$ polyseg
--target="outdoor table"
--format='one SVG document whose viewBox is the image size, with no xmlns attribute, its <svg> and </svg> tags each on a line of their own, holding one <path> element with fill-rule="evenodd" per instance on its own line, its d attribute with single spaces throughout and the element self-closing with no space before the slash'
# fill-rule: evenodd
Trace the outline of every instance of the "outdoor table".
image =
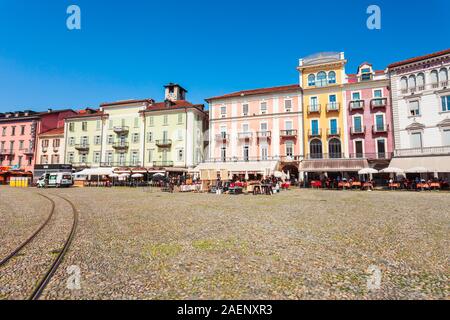
<svg viewBox="0 0 450 320">
<path fill-rule="evenodd" d="M 417 183 L 417 189 L 430 189 L 430 185 L 427 183 Z"/>
<path fill-rule="evenodd" d="M 351 188 L 351 184 L 348 182 L 339 182 L 338 185 L 339 188 L 343 188 L 343 189 L 347 188 Z"/>
<path fill-rule="evenodd" d="M 430 188 L 436 189 L 440 189 L 441 188 L 441 184 L 438 182 L 433 182 L 429 184 Z"/>
<path fill-rule="evenodd" d="M 365 182 L 363 185 L 363 189 L 368 189 L 366 190 L 370 189 L 368 188 L 373 189 L 373 184 L 370 182 Z"/>
<path fill-rule="evenodd" d="M 321 188 L 322 184 L 321 181 L 317 181 L 313 180 L 315 181 L 311 181 L 311 187 L 314 188 Z"/>
<path fill-rule="evenodd" d="M 397 189 L 400 188 L 400 183 L 390 183 L 389 186 L 389 188 L 393 189 Z"/>
<path fill-rule="evenodd" d="M 355 181 L 351 183 L 351 187 L 354 188 L 352 187 L 357 187 L 361 188 L 362 185 L 361 182 L 357 181 Z"/>
</svg>

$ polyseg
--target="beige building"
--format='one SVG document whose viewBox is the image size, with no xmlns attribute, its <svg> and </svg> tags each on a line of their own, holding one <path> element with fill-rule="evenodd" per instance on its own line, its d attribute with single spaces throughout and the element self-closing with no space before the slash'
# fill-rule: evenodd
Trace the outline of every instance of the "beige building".
<svg viewBox="0 0 450 320">
<path fill-rule="evenodd" d="M 56 128 L 41 134 L 38 136 L 36 152 L 36 165 L 46 165 L 50 164 L 55 165 L 64 164 L 64 128 Z"/>
</svg>

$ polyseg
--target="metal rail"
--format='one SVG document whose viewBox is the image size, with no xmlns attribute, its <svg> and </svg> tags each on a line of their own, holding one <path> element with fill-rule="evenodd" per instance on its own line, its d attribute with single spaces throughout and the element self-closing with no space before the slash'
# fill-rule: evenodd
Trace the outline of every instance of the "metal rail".
<svg viewBox="0 0 450 320">
<path fill-rule="evenodd" d="M 45 275 L 40 281 L 34 290 L 32 294 L 29 299 L 32 300 L 38 300 L 44 290 L 50 281 L 52 277 L 55 273 L 61 263 L 71 244 L 75 235 L 78 224 L 78 212 L 74 205 L 71 201 L 64 197 L 55 195 L 55 196 L 64 200 L 69 203 L 72 208 L 73 214 L 73 222 L 72 226 L 71 231 L 65 243 L 63 248 L 56 259 L 54 261 L 49 269 Z"/>
<path fill-rule="evenodd" d="M 4 258 L 0 261 L 0 267 L 6 264 L 7 263 L 15 256 L 27 245 L 36 237 L 49 222 L 53 216 L 55 209 L 55 202 L 50 198 L 46 196 L 39 193 L 38 194 L 38 195 L 50 201 L 51 205 L 51 209 L 50 213 L 48 217 L 42 225 L 26 240 L 14 250 Z"/>
</svg>

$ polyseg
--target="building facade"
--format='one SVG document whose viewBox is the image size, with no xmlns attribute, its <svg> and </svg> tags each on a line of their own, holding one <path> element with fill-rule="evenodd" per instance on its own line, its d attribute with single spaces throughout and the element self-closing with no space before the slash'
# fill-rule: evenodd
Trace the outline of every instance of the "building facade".
<svg viewBox="0 0 450 320">
<path fill-rule="evenodd" d="M 450 61 L 450 49 L 395 63 L 388 66 L 392 90 L 393 117 L 395 144 L 395 157 L 390 165 L 405 170 L 419 166 L 427 169 L 442 177 L 449 177 L 450 173 L 450 89 L 449 85 Z"/>
<path fill-rule="evenodd" d="M 75 169 L 79 169 L 93 167 L 99 167 L 101 164 L 103 130 L 104 124 L 107 119 L 107 115 L 98 110 L 87 109 L 81 111 L 74 115 L 69 116 L 65 119 L 64 134 L 65 132 L 64 138 L 65 150 L 64 163 L 72 165 Z"/>
<path fill-rule="evenodd" d="M 57 165 L 64 164 L 64 155 L 65 151 L 64 136 L 64 127 L 60 127 L 43 133 L 38 135 L 36 147 L 36 165 L 45 165 L 52 164 Z"/>
<path fill-rule="evenodd" d="M 204 160 L 204 133 L 207 127 L 207 115 L 203 105 L 195 105 L 185 100 L 186 90 L 176 84 L 165 85 L 165 101 L 156 103 L 153 99 L 129 100 L 101 104 L 98 111 L 89 111 L 66 119 L 66 152 L 65 161 L 77 168 L 97 167 L 146 168 L 153 168 L 161 170 L 182 172 L 194 167 Z"/>
<path fill-rule="evenodd" d="M 36 161 L 36 154 L 37 150 L 38 136 L 43 133 L 63 126 L 64 118 L 69 115 L 74 114 L 74 111 L 67 109 L 54 111 L 50 109 L 46 112 L 23 111 L 0 114 L 0 166 L 4 167 L 8 167 L 16 171 L 33 172 Z"/>
<path fill-rule="evenodd" d="M 241 162 L 245 163 L 266 161 L 279 162 L 282 167 L 293 175 L 298 175 L 298 165 L 304 155 L 303 146 L 303 117 L 302 94 L 301 88 L 297 85 L 284 86 L 243 91 L 207 99 L 209 106 L 209 113 L 210 130 L 209 135 L 210 143 L 209 152 L 210 156 L 209 162 L 221 163 L 225 169 L 226 163 Z"/>
<path fill-rule="evenodd" d="M 368 160 L 370 166 L 378 170 L 382 169 L 388 166 L 394 150 L 392 114 L 389 79 L 386 71 L 380 70 L 375 71 L 370 63 L 364 63 L 359 66 L 356 74 L 351 74 L 347 76 L 347 83 L 344 85 L 345 89 L 345 108 L 347 108 L 347 120 L 348 152 L 350 158 L 363 158 Z"/>
<path fill-rule="evenodd" d="M 171 83 L 165 86 L 165 101 L 156 103 L 148 107 L 142 112 L 146 126 L 145 134 L 144 163 L 145 167 L 164 168 L 175 171 L 179 168 L 193 168 L 205 160 L 205 143 L 207 140 L 204 135 L 208 127 L 208 119 L 203 105 L 195 105 L 186 100 L 185 96 L 187 91 L 179 85 Z"/>
<path fill-rule="evenodd" d="M 34 156 L 36 140 L 40 118 L 38 113 L 26 110 L 27 111 L 11 112 L 0 115 L 0 166 L 16 170 L 22 170 L 28 172 L 32 172 L 35 160 Z"/>
</svg>

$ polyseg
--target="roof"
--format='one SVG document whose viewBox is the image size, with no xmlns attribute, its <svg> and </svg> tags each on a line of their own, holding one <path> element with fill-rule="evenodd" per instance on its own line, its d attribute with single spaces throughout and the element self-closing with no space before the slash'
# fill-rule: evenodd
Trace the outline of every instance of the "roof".
<svg viewBox="0 0 450 320">
<path fill-rule="evenodd" d="M 107 115 L 103 112 L 99 111 L 91 113 L 80 113 L 73 115 L 71 115 L 64 118 L 66 119 L 74 119 L 81 118 L 98 117 L 104 116 Z"/>
<path fill-rule="evenodd" d="M 198 104 L 193 104 L 190 102 L 185 100 L 181 100 L 171 101 L 167 100 L 162 102 L 158 102 L 148 106 L 145 112 L 159 111 L 168 110 L 172 110 L 188 108 L 195 108 L 201 110 L 199 111 L 204 111 L 204 105 Z"/>
<path fill-rule="evenodd" d="M 301 89 L 299 85 L 297 84 L 293 84 L 295 85 L 289 85 L 273 87 L 255 89 L 249 90 L 245 90 L 219 96 L 214 97 L 206 99 L 207 103 L 208 102 L 212 100 L 215 100 L 227 98 L 238 97 L 249 95 L 255 95 L 259 94 L 272 93 L 285 91 L 296 90 Z"/>
<path fill-rule="evenodd" d="M 412 63 L 427 59 L 433 58 L 436 57 L 450 53 L 450 48 L 445 50 L 444 50 L 433 53 L 426 55 L 421 56 L 412 58 L 398 62 L 390 64 L 388 67 L 389 68 L 393 68 Z"/>
<path fill-rule="evenodd" d="M 57 128 L 53 129 L 50 130 L 40 134 L 39 136 L 50 136 L 63 135 L 64 133 L 64 129 L 62 126 L 61 128 Z"/>
<path fill-rule="evenodd" d="M 143 103 L 147 103 L 151 104 L 154 103 L 154 100 L 149 98 L 147 99 L 137 99 L 125 100 L 113 102 L 107 102 L 100 104 L 101 107 L 110 106 L 122 105 L 127 104 Z"/>
</svg>

